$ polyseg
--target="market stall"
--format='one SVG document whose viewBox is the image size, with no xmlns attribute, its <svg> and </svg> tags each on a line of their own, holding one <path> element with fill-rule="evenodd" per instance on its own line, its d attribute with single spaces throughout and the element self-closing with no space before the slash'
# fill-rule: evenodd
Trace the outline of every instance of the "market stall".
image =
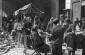
<svg viewBox="0 0 85 55">
<path fill-rule="evenodd" d="M 13 16 L 14 15 L 22 18 L 21 19 L 22 21 L 24 17 L 32 16 L 30 17 L 32 18 L 37 17 L 35 16 L 41 17 L 44 12 L 43 12 L 39 10 L 31 3 L 29 4 L 28 4 L 14 12 Z M 25 55 L 26 55 L 27 46 L 26 41 L 27 43 L 27 36 L 25 34 L 21 35 L 25 37 L 24 38 L 22 37 L 24 40 L 25 53 Z"/>
<path fill-rule="evenodd" d="M 39 10 L 31 3 L 29 4 L 28 4 L 19 9 L 15 11 L 13 15 L 15 15 L 22 14 L 27 16 L 32 14 L 33 15 L 41 16 L 44 12 L 43 12 Z"/>
</svg>

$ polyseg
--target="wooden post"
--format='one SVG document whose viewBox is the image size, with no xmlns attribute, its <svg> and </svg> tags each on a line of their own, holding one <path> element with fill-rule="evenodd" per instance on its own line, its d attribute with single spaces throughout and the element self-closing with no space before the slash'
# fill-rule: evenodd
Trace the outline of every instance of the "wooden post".
<svg viewBox="0 0 85 55">
<path fill-rule="evenodd" d="M 71 0 L 70 9 L 70 20 L 73 21 L 73 4 L 72 0 Z"/>
<path fill-rule="evenodd" d="M 82 9 L 82 0 L 80 0 L 81 6 L 81 8 L 80 12 L 81 12 Z M 80 21 L 82 19 L 81 14 L 81 13 L 80 14 Z"/>
<path fill-rule="evenodd" d="M 2 0 L 0 0 L 0 25 L 2 28 Z"/>
<path fill-rule="evenodd" d="M 55 17 L 58 18 L 59 14 L 59 0 L 51 0 L 51 17 Z"/>
</svg>

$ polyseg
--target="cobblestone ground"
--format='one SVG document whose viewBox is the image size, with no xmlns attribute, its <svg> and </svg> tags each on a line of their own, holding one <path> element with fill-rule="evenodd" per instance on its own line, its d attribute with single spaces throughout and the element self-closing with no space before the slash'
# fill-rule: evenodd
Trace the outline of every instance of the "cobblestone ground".
<svg viewBox="0 0 85 55">
<path fill-rule="evenodd" d="M 0 52 L 0 55 L 25 55 L 24 52 L 24 47 L 22 45 L 19 49 L 16 45 L 15 47 L 11 49 L 6 53 L 1 54 Z M 35 50 L 27 49 L 27 55 L 32 55 L 32 54 L 34 51 Z M 82 55 L 82 50 L 80 49 L 76 51 L 76 55 Z M 68 51 L 66 50 L 64 55 L 68 55 Z M 50 53 L 47 55 L 52 55 Z M 44 55 L 43 52 L 42 55 Z"/>
</svg>

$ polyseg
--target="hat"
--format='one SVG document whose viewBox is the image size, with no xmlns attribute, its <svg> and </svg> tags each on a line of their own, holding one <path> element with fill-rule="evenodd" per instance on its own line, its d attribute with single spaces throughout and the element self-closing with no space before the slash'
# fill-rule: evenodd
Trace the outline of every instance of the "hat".
<svg viewBox="0 0 85 55">
<path fill-rule="evenodd" d="M 57 24 L 59 21 L 58 17 L 57 19 L 56 17 L 53 21 L 54 24 Z"/>
</svg>

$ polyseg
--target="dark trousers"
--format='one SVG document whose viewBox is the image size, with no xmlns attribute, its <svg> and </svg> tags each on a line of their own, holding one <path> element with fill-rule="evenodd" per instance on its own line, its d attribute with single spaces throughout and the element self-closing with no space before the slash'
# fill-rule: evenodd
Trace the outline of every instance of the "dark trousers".
<svg viewBox="0 0 85 55">
<path fill-rule="evenodd" d="M 52 55 L 62 55 L 62 44 L 53 44 L 52 47 Z"/>
<path fill-rule="evenodd" d="M 85 49 L 82 49 L 82 55 L 85 55 Z"/>
<path fill-rule="evenodd" d="M 82 55 L 85 55 L 85 37 L 84 35 L 81 41 L 82 53 Z"/>
<path fill-rule="evenodd" d="M 81 40 L 82 51 L 82 55 L 85 55 L 85 38 L 83 38 L 82 42 Z"/>
</svg>

